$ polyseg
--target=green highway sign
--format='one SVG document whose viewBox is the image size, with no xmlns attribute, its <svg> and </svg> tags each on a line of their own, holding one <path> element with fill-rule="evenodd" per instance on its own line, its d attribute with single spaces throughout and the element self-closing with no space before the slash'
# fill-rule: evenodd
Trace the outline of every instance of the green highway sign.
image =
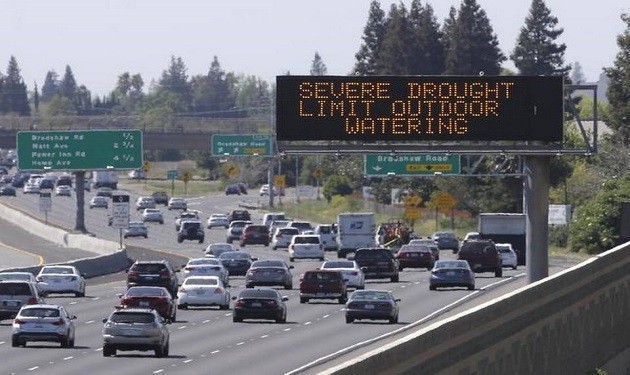
<svg viewBox="0 0 630 375">
<path fill-rule="evenodd" d="M 216 134 L 211 136 L 213 137 L 211 143 L 213 156 L 251 156 L 255 155 L 264 156 L 270 156 L 272 151 L 271 142 L 271 135 L 244 135 L 234 134 L 228 135 Z"/>
<path fill-rule="evenodd" d="M 172 180 L 179 178 L 179 175 L 178 170 L 168 170 L 167 173 L 167 179 Z"/>
<path fill-rule="evenodd" d="M 96 130 L 92 131 L 21 131 L 17 133 L 18 170 L 54 170 L 77 171 L 107 169 L 140 169 L 143 164 L 143 153 L 142 132 L 138 130 Z"/>
<path fill-rule="evenodd" d="M 451 174 L 460 174 L 461 170 L 460 155 L 431 154 L 407 154 L 394 156 L 387 154 L 366 154 L 364 161 L 365 175 L 370 176 L 385 176 L 389 175 L 408 176 L 442 174 L 446 175 Z"/>
</svg>

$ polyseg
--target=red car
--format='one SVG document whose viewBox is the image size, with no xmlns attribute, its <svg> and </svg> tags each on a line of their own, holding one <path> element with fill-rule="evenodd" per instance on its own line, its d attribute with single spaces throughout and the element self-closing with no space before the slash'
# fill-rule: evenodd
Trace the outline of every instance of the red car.
<svg viewBox="0 0 630 375">
<path fill-rule="evenodd" d="M 300 280 L 300 303 L 307 303 L 311 299 L 337 299 L 340 304 L 346 303 L 347 299 L 347 292 L 344 278 L 341 272 L 337 270 L 325 270 L 320 269 L 316 270 L 306 271 L 304 275 Z"/>
<path fill-rule="evenodd" d="M 247 245 L 260 244 L 265 246 L 269 246 L 270 240 L 270 236 L 268 227 L 264 225 L 254 225 L 252 224 L 245 227 L 241 235 L 240 240 L 240 246 L 244 247 Z"/>
<path fill-rule="evenodd" d="M 405 268 L 426 268 L 427 270 L 431 270 L 435 263 L 435 257 L 431 249 L 425 245 L 403 245 L 398 251 L 395 256 L 398 261 L 398 267 L 401 272 Z"/>
<path fill-rule="evenodd" d="M 176 304 L 173 298 L 167 289 L 163 287 L 153 286 L 133 286 L 128 289 L 125 294 L 119 294 L 121 306 L 126 307 L 145 308 L 154 309 L 164 318 L 172 322 L 176 321 Z"/>
</svg>

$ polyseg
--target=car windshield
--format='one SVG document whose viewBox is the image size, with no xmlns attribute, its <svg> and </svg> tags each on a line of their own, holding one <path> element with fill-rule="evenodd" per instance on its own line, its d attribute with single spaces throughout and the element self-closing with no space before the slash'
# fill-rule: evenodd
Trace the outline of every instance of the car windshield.
<svg viewBox="0 0 630 375">
<path fill-rule="evenodd" d="M 239 259 L 246 260 L 250 259 L 250 258 L 249 254 L 237 251 L 229 251 L 231 252 L 226 252 L 222 253 L 219 257 L 219 259 L 225 260 L 226 259 Z"/>
<path fill-rule="evenodd" d="M 327 271 L 329 272 L 307 272 L 304 277 L 305 280 L 313 282 L 322 281 L 337 281 L 341 279 L 340 275 L 337 270 L 337 272 Z"/>
<path fill-rule="evenodd" d="M 319 244 L 320 240 L 318 236 L 295 236 L 292 241 L 296 244 Z"/>
<path fill-rule="evenodd" d="M 456 238 L 455 234 L 451 232 L 438 232 L 433 236 L 437 237 L 444 238 Z"/>
<path fill-rule="evenodd" d="M 189 260 L 188 265 L 216 265 L 220 264 L 220 260 L 213 258 L 196 258 L 198 259 L 193 259 Z"/>
<path fill-rule="evenodd" d="M 0 283 L 0 295 L 8 295 L 12 296 L 19 295 L 30 295 L 33 293 L 29 287 L 28 283 L 22 282 L 14 282 L 12 283 Z"/>
<path fill-rule="evenodd" d="M 189 277 L 184 281 L 183 285 L 189 286 L 192 285 L 210 285 L 208 286 L 218 285 L 218 279 L 214 278 L 199 278 Z"/>
<path fill-rule="evenodd" d="M 5 280 L 18 280 L 27 281 L 31 280 L 31 275 L 27 273 L 0 273 L 0 281 Z"/>
<path fill-rule="evenodd" d="M 312 227 L 310 223 L 308 222 L 293 222 L 292 221 L 291 226 L 300 229 L 312 229 Z"/>
<path fill-rule="evenodd" d="M 354 268 L 354 263 L 351 261 L 329 261 L 325 262 L 322 268 Z"/>
<path fill-rule="evenodd" d="M 391 258 L 391 252 L 388 250 L 383 251 L 377 250 L 364 250 L 362 251 L 357 251 L 355 257 L 355 259 L 370 259 L 387 260 Z"/>
<path fill-rule="evenodd" d="M 148 324 L 154 322 L 154 315 L 150 313 L 126 312 L 117 312 L 112 314 L 109 320 L 115 323 L 126 323 L 131 324 L 135 323 Z"/>
<path fill-rule="evenodd" d="M 165 289 L 161 288 L 149 287 L 132 287 L 127 290 L 126 295 L 129 296 L 164 296 L 168 293 Z"/>
<path fill-rule="evenodd" d="M 216 251 L 218 250 L 229 251 L 233 250 L 233 248 L 231 244 L 226 244 L 228 243 L 224 244 L 210 244 L 207 249 L 209 251 Z"/>
<path fill-rule="evenodd" d="M 42 274 L 74 274 L 74 270 L 72 268 L 64 267 L 43 267 L 41 271 Z"/>
<path fill-rule="evenodd" d="M 150 214 L 160 213 L 159 209 L 145 209 L 145 213 L 152 213 Z"/>
<path fill-rule="evenodd" d="M 144 227 L 144 223 L 140 222 L 129 222 L 129 227 Z"/>
<path fill-rule="evenodd" d="M 134 271 L 138 272 L 156 274 L 161 273 L 159 272 L 166 268 L 163 264 L 136 264 L 133 268 Z"/>
<path fill-rule="evenodd" d="M 430 252 L 430 248 L 428 246 L 418 245 L 404 245 L 399 249 L 399 253 L 414 252 Z"/>
<path fill-rule="evenodd" d="M 273 290 L 259 289 L 247 289 L 243 291 L 239 294 L 239 298 L 256 298 L 273 299 L 277 299 L 277 292 Z"/>
<path fill-rule="evenodd" d="M 463 268 L 469 268 L 468 263 L 467 261 L 437 261 L 434 267 L 437 269 L 444 269 Z"/>
<path fill-rule="evenodd" d="M 351 299 L 356 300 L 390 300 L 389 293 L 382 291 L 355 291 L 352 295 Z"/>
<path fill-rule="evenodd" d="M 23 317 L 38 317 L 42 318 L 51 317 L 60 317 L 60 312 L 58 309 L 50 308 L 25 308 L 20 311 L 20 315 Z"/>
<path fill-rule="evenodd" d="M 287 235 L 294 235 L 299 234 L 299 230 L 296 228 L 277 228 L 278 234 Z"/>
<path fill-rule="evenodd" d="M 262 261 L 257 261 L 253 263 L 251 267 L 253 268 L 262 267 L 279 267 L 286 268 L 285 264 L 283 261 L 279 260 L 260 260 Z"/>
</svg>

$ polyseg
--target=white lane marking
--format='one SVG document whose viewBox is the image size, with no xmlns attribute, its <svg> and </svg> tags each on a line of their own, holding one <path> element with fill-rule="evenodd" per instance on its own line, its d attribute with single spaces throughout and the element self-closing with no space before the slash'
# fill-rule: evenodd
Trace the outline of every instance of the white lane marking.
<svg viewBox="0 0 630 375">
<path fill-rule="evenodd" d="M 184 325 L 184 326 L 179 327 L 178 330 L 181 330 L 186 328 L 188 327 Z"/>
<path fill-rule="evenodd" d="M 282 330 L 286 332 L 291 330 L 291 328 L 286 328 Z"/>
<path fill-rule="evenodd" d="M 183 363 L 188 363 L 194 360 L 192 359 L 186 359 L 188 360 L 184 360 Z"/>
<path fill-rule="evenodd" d="M 77 304 L 76 303 L 78 302 L 74 301 L 69 303 L 71 305 Z"/>
<path fill-rule="evenodd" d="M 322 317 L 323 318 L 327 318 L 331 315 L 327 314 Z"/>
<path fill-rule="evenodd" d="M 263 335 L 259 337 L 262 338 L 260 339 L 265 338 L 269 337 L 269 335 Z"/>
<path fill-rule="evenodd" d="M 94 320 L 89 320 L 91 321 L 86 321 L 85 324 L 91 324 L 95 322 Z"/>
<path fill-rule="evenodd" d="M 4 341 L 0 341 L 0 345 L 5 344 L 5 342 Z"/>
<path fill-rule="evenodd" d="M 309 325 L 313 322 L 309 321 L 307 322 L 305 322 L 304 325 Z"/>
<path fill-rule="evenodd" d="M 235 344 L 237 345 L 235 346 L 239 346 L 244 344 L 246 342 L 239 342 Z"/>
<path fill-rule="evenodd" d="M 160 369 L 152 372 L 155 374 L 156 374 L 160 373 L 164 371 L 164 369 Z"/>
<path fill-rule="evenodd" d="M 232 315 L 231 313 L 226 313 L 228 314 L 224 314 L 224 316 L 228 317 Z"/>
<path fill-rule="evenodd" d="M 30 371 L 33 371 L 39 368 L 39 366 L 36 366 L 32 367 L 26 370 Z"/>
<path fill-rule="evenodd" d="M 102 347 L 94 350 L 95 352 L 102 351 L 103 348 Z"/>
<path fill-rule="evenodd" d="M 95 301 L 101 300 L 100 299 L 101 297 L 95 297 L 90 300 Z"/>
<path fill-rule="evenodd" d="M 75 358 L 72 356 L 67 357 L 63 358 L 64 361 L 69 360 Z"/>
<path fill-rule="evenodd" d="M 220 350 L 216 350 L 214 351 L 213 351 L 209 354 L 215 354 L 220 352 Z"/>
</svg>

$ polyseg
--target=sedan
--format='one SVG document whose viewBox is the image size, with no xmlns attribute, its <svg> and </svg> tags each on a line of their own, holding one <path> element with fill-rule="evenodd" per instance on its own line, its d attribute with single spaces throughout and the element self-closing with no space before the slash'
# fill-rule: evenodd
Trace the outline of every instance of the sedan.
<svg viewBox="0 0 630 375">
<path fill-rule="evenodd" d="M 30 272 L 21 272 L 15 271 L 17 272 L 0 272 L 0 282 L 3 281 L 14 280 L 23 281 L 27 281 L 35 283 L 37 283 L 37 281 L 34 275 Z"/>
<path fill-rule="evenodd" d="M 28 341 L 36 341 L 59 342 L 62 348 L 73 348 L 75 343 L 75 326 L 74 321 L 77 317 L 69 315 L 63 306 L 46 304 L 34 304 L 32 305 L 26 305 L 22 307 L 13 321 L 12 330 L 12 347 L 25 346 Z"/>
<path fill-rule="evenodd" d="M 322 269 L 337 270 L 341 272 L 343 276 L 344 280 L 346 280 L 346 286 L 349 287 L 359 289 L 364 289 L 365 277 L 363 272 L 355 261 L 351 260 L 331 260 L 329 261 L 325 261 L 320 268 Z"/>
<path fill-rule="evenodd" d="M 439 231 L 434 233 L 431 237 L 437 243 L 440 250 L 445 249 L 451 249 L 454 253 L 458 251 L 459 247 L 459 240 L 455 234 L 455 233 L 447 231 Z"/>
<path fill-rule="evenodd" d="M 16 188 L 11 185 L 8 184 L 1 187 L 0 188 L 0 196 L 16 196 Z"/>
<path fill-rule="evenodd" d="M 475 290 L 475 281 L 474 274 L 467 261 L 465 260 L 442 260 L 436 262 L 431 272 L 429 287 L 430 290 L 435 290 L 439 287 L 466 287 L 470 290 Z"/>
<path fill-rule="evenodd" d="M 228 271 L 230 276 L 237 275 L 245 275 L 249 269 L 252 263 L 258 259 L 258 258 L 251 257 L 248 253 L 240 251 L 233 251 L 229 252 L 225 252 L 220 255 L 219 259 L 223 265 Z"/>
<path fill-rule="evenodd" d="M 108 208 L 109 199 L 107 197 L 99 196 L 94 196 L 90 201 L 89 205 L 90 209 L 95 208 Z"/>
<path fill-rule="evenodd" d="M 230 252 L 234 252 L 235 250 L 231 244 L 229 243 L 211 243 L 206 247 L 205 251 L 205 255 L 208 257 L 220 257 L 223 253 Z"/>
<path fill-rule="evenodd" d="M 229 309 L 230 297 L 230 292 L 223 284 L 220 278 L 216 276 L 189 276 L 183 283 L 179 289 L 177 296 L 178 309 L 186 309 L 192 306 L 218 306 L 220 310 L 225 310 Z"/>
<path fill-rule="evenodd" d="M 498 243 L 495 245 L 501 257 L 502 267 L 510 267 L 514 270 L 516 270 L 518 265 L 517 255 L 513 248 L 512 249 L 512 244 L 508 243 Z"/>
<path fill-rule="evenodd" d="M 393 324 L 398 323 L 399 309 L 398 303 L 401 299 L 395 299 L 391 291 L 379 290 L 358 290 L 352 293 L 346 305 L 345 312 L 346 323 L 351 323 L 355 320 L 359 319 L 378 320 L 387 320 Z"/>
<path fill-rule="evenodd" d="M 140 221 L 132 221 L 128 223 L 128 227 L 124 229 L 124 233 L 123 234 L 124 238 L 133 237 L 141 237 L 148 238 L 148 229 L 144 222 Z"/>
<path fill-rule="evenodd" d="M 146 308 L 155 309 L 163 318 L 172 322 L 176 321 L 176 304 L 174 299 L 166 288 L 157 286 L 132 286 L 123 294 L 118 294 L 120 301 L 119 306 L 137 308 Z"/>
<path fill-rule="evenodd" d="M 73 266 L 55 265 L 42 267 L 36 278 L 41 294 L 45 296 L 51 293 L 74 293 L 76 297 L 85 297 L 85 283 L 84 274 L 81 274 L 77 268 Z"/>
<path fill-rule="evenodd" d="M 194 258 L 189 260 L 187 264 L 182 266 L 183 277 L 186 278 L 193 276 L 215 276 L 219 277 L 223 284 L 227 286 L 229 285 L 229 272 L 225 268 L 219 259 L 213 258 Z"/>
<path fill-rule="evenodd" d="M 263 260 L 258 260 L 252 263 L 245 277 L 245 282 L 246 288 L 251 288 L 255 286 L 272 286 L 277 285 L 282 286 L 287 290 L 291 290 L 293 285 L 292 280 L 292 274 L 290 270 L 294 268 L 293 266 L 289 266 L 284 260 L 278 259 L 267 259 Z"/>
<path fill-rule="evenodd" d="M 433 268 L 435 261 L 434 255 L 431 249 L 425 245 L 403 245 L 398 251 L 395 256 L 398 261 L 398 267 L 401 272 L 405 268 L 425 268 L 430 271 Z"/>
<path fill-rule="evenodd" d="M 40 191 L 39 184 L 38 184 L 34 182 L 29 182 L 23 186 L 23 194 L 38 194 Z"/>
<path fill-rule="evenodd" d="M 167 206 L 168 206 L 168 210 L 187 210 L 188 207 L 185 199 L 181 197 L 173 197 L 169 199 Z"/>
<path fill-rule="evenodd" d="M 246 289 L 241 291 L 238 297 L 234 297 L 233 322 L 241 322 L 245 319 L 265 319 L 274 320 L 278 323 L 286 323 L 287 309 L 285 302 L 288 300 L 288 297 L 280 295 L 276 290 L 269 288 L 260 288 L 258 289 Z"/>
<path fill-rule="evenodd" d="M 145 222 L 156 222 L 162 224 L 164 224 L 164 218 L 163 214 L 159 209 L 153 208 L 146 208 L 141 215 L 142 217 L 142 221 Z"/>
<path fill-rule="evenodd" d="M 58 196 L 66 196 L 70 197 L 71 195 L 72 188 L 70 186 L 66 185 L 60 185 L 55 188 L 55 195 Z"/>
<path fill-rule="evenodd" d="M 207 223 L 207 228 L 210 229 L 216 227 L 222 227 L 226 229 L 229 227 L 229 223 L 228 219 L 227 214 L 213 214 L 208 218 Z"/>
</svg>

